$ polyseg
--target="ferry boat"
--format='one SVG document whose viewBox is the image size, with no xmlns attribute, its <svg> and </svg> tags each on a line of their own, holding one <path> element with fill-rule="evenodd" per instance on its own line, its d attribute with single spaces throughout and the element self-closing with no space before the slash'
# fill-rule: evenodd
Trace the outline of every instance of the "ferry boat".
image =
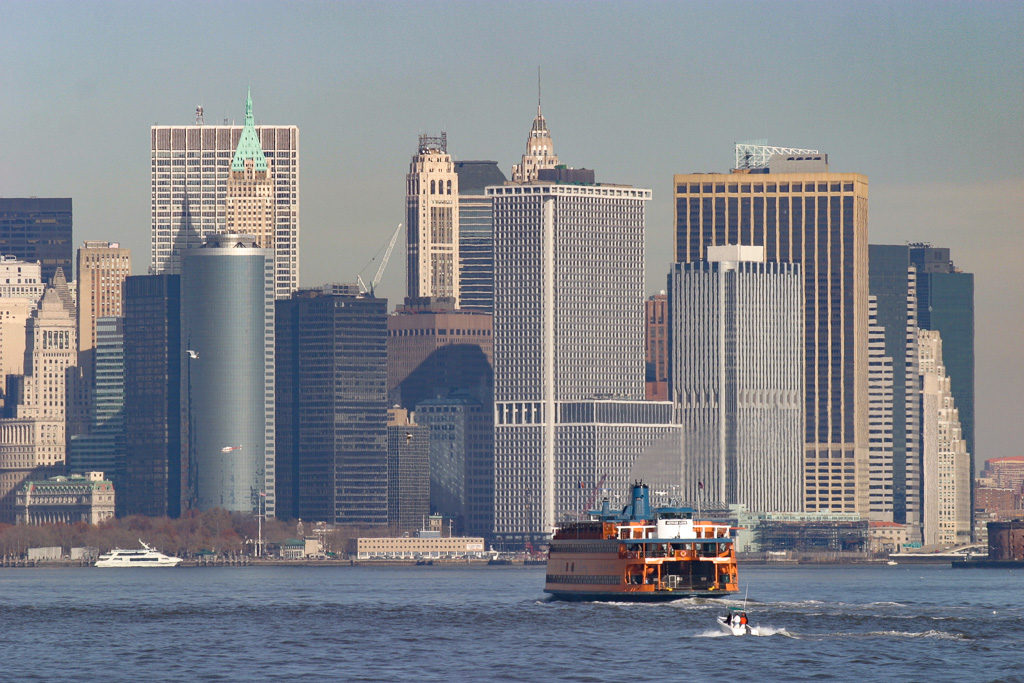
<svg viewBox="0 0 1024 683">
<path fill-rule="evenodd" d="M 721 597 L 738 592 L 737 562 L 729 525 L 694 519 L 694 510 L 686 507 L 661 507 L 651 510 L 648 486 L 638 482 L 632 486 L 631 502 L 619 512 L 611 511 L 606 499 L 600 511 L 591 511 L 591 520 L 568 523 L 554 533 L 549 550 L 545 591 L 557 599 L 570 600 L 654 601 L 672 600 L 686 597 Z"/>
<path fill-rule="evenodd" d="M 100 556 L 94 566 L 106 568 L 115 567 L 175 567 L 181 562 L 181 558 L 166 555 L 159 552 L 153 547 L 140 540 L 143 549 L 122 549 L 116 548 L 107 553 Z"/>
</svg>

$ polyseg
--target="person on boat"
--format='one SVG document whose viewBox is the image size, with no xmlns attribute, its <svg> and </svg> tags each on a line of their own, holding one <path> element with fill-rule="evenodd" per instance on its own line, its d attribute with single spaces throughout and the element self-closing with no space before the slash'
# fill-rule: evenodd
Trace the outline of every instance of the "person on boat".
<svg viewBox="0 0 1024 683">
<path fill-rule="evenodd" d="M 744 611 L 740 615 L 740 625 L 744 626 L 748 624 L 748 620 L 747 615 Z"/>
</svg>

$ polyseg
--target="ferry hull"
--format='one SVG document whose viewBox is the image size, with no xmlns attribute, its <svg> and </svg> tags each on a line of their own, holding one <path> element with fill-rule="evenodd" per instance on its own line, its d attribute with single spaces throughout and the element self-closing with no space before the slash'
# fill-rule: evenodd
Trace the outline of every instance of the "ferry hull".
<svg viewBox="0 0 1024 683">
<path fill-rule="evenodd" d="M 570 602 L 628 602 L 649 603 L 666 602 L 688 598 L 718 598 L 727 597 L 729 593 L 722 591 L 700 591 L 692 590 L 632 592 L 595 592 L 571 590 L 565 591 L 553 589 L 545 589 L 552 599 Z"/>
</svg>

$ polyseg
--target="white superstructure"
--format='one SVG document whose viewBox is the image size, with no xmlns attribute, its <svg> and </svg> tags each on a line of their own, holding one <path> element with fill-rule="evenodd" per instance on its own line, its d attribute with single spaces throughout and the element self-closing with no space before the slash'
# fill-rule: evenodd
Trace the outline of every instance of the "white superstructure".
<svg viewBox="0 0 1024 683">
<path fill-rule="evenodd" d="M 113 549 L 108 553 L 101 555 L 95 564 L 96 567 L 106 568 L 117 567 L 175 567 L 181 562 L 181 558 L 165 555 L 147 544 L 140 539 L 141 549 Z"/>
</svg>

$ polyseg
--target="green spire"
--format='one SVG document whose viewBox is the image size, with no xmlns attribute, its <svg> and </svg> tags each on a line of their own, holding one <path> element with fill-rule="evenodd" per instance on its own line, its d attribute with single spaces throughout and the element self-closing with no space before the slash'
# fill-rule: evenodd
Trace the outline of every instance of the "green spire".
<svg viewBox="0 0 1024 683">
<path fill-rule="evenodd" d="M 259 137 L 255 129 L 252 107 L 251 87 L 247 94 L 245 123 L 231 166 L 231 171 L 245 171 L 245 160 L 254 159 L 254 167 L 256 171 L 266 171 L 268 167 Z"/>
</svg>

